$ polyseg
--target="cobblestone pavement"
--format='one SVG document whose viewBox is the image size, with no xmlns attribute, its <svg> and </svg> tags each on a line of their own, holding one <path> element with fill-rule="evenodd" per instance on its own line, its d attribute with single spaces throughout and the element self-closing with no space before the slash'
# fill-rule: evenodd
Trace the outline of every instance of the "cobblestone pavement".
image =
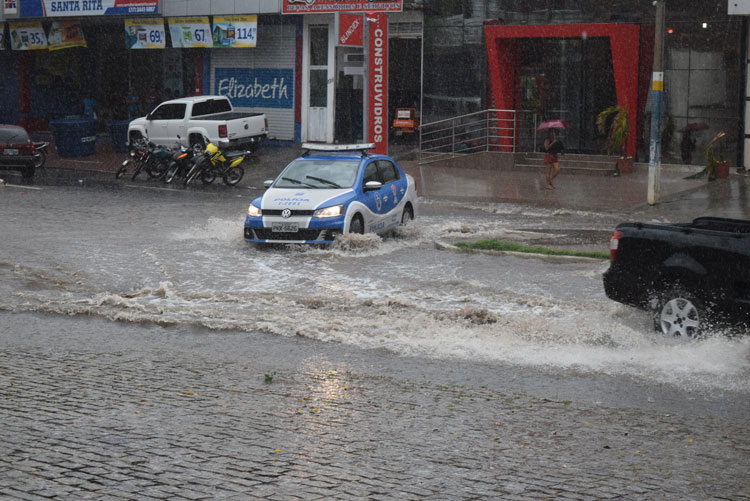
<svg viewBox="0 0 750 501">
<path fill-rule="evenodd" d="M 364 351 L 297 338 L 281 338 L 253 333 L 200 331 L 114 323 L 99 319 L 1 313 L 0 358 L 0 496 L 9 499 L 363 499 L 519 499 L 542 498 L 583 499 L 747 499 L 750 495 L 750 434 L 746 418 L 710 414 L 688 406 L 630 405 L 596 401 L 596 393 L 618 392 L 616 383 L 594 379 L 589 398 L 569 398 L 561 375 L 538 375 L 532 371 L 398 357 L 381 350 Z M 514 381 L 525 380 L 525 390 Z M 560 390 L 549 391 L 560 380 Z"/>
</svg>

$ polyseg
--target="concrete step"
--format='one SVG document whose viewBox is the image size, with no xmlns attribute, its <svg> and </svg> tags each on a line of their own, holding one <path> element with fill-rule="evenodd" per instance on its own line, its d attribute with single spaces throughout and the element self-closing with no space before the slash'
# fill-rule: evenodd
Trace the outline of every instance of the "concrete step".
<svg viewBox="0 0 750 501">
<path fill-rule="evenodd" d="M 560 156 L 560 160 L 572 160 L 578 162 L 604 162 L 615 163 L 617 156 L 602 155 L 584 154 L 566 153 Z M 536 152 L 522 152 L 520 153 L 515 153 L 515 158 L 517 162 L 532 161 L 538 160 L 543 161 L 544 153 Z"/>
<path fill-rule="evenodd" d="M 561 171 L 569 174 L 584 175 L 607 176 L 612 176 L 615 171 L 615 164 L 611 163 L 608 167 L 599 166 L 593 167 L 578 163 L 575 162 L 567 163 L 560 162 Z M 540 172 L 544 172 L 545 166 L 542 162 L 541 164 L 535 163 L 516 163 L 513 169 L 517 171 Z"/>
</svg>

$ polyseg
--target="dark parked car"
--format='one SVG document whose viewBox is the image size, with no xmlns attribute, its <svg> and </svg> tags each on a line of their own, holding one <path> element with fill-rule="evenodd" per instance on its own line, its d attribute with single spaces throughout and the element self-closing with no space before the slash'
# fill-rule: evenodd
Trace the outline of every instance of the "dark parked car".
<svg viewBox="0 0 750 501">
<path fill-rule="evenodd" d="M 29 179 L 33 177 L 35 169 L 35 159 L 33 151 L 34 146 L 28 134 L 24 128 L 16 125 L 0 125 L 0 169 L 12 169 L 20 171 L 24 179 Z"/>
<path fill-rule="evenodd" d="M 709 217 L 702 217 L 685 224 L 659 224 L 625 223 L 617 226 L 611 241 L 612 263 L 603 278 L 606 295 L 611 299 L 632 306 L 653 311 L 656 329 L 667 335 L 689 337 L 699 335 L 712 325 L 746 328 L 750 325 L 750 221 Z"/>
</svg>

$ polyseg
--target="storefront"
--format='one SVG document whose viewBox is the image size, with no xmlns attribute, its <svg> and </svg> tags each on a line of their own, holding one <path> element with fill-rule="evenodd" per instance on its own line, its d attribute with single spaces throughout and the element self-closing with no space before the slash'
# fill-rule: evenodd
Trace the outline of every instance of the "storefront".
<svg viewBox="0 0 750 501">
<path fill-rule="evenodd" d="M 595 130 L 596 115 L 615 103 L 631 108 L 631 151 L 641 160 L 647 159 L 650 112 L 649 92 L 653 61 L 654 33 L 654 8 L 650 0 L 625 0 L 615 3 L 591 0 L 555 2 L 536 0 L 525 2 L 452 2 L 425 0 L 423 119 L 424 123 L 490 108 L 515 109 L 519 118 L 519 142 L 521 149 L 532 150 L 536 122 L 560 118 L 571 123 L 571 129 L 563 131 L 563 139 L 570 152 L 601 153 L 604 139 Z M 727 1 L 687 2 L 666 1 L 664 130 L 662 148 L 663 162 L 684 163 L 680 146 L 687 124 L 701 124 L 691 162 L 702 164 L 701 151 L 719 130 L 727 132 L 726 153 L 733 165 L 741 165 L 742 140 L 744 136 L 745 38 L 745 19 L 727 14 Z"/>
<path fill-rule="evenodd" d="M 1 15 L 6 49 L 1 53 L 7 71 L 1 76 L 15 92 L 4 93 L 0 100 L 6 116 L 33 131 L 48 131 L 52 120 L 91 112 L 85 103 L 96 102 L 94 109 L 100 132 L 106 130 L 107 123 L 144 115 L 158 102 L 172 97 L 199 94 L 220 94 L 228 96 L 239 111 L 265 112 L 269 123 L 269 138 L 297 142 L 302 140 L 348 142 L 366 140 L 368 110 L 364 29 L 369 24 L 363 11 L 357 12 L 360 41 L 351 29 L 342 43 L 336 2 L 330 2 L 326 14 L 303 12 L 301 3 L 288 12 L 243 13 L 214 11 L 214 6 L 200 5 L 188 6 L 172 0 L 109 0 L 101 2 L 28 0 Z M 415 5 L 396 0 L 365 5 L 382 13 L 389 55 L 383 68 L 388 76 L 383 95 L 376 97 L 382 108 L 376 125 L 386 137 L 396 107 L 418 108 L 421 100 L 422 13 Z"/>
</svg>

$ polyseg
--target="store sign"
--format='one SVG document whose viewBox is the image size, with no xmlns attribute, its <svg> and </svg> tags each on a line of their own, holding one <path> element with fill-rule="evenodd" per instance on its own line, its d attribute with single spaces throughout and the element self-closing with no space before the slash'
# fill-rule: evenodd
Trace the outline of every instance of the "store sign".
<svg viewBox="0 0 750 501">
<path fill-rule="evenodd" d="M 388 112 L 388 24 L 387 13 L 366 13 L 368 36 L 368 130 L 368 142 L 375 143 L 374 153 L 387 154 L 388 128 L 387 120 Z"/>
<path fill-rule="evenodd" d="M 51 51 L 75 47 L 87 47 L 79 21 L 53 21 L 48 36 L 49 51 Z"/>
<path fill-rule="evenodd" d="M 403 0 L 383 1 L 351 0 L 283 0 L 283 14 L 329 13 L 340 12 L 401 12 L 403 9 Z"/>
<path fill-rule="evenodd" d="M 362 14 L 337 13 L 338 27 L 338 32 L 337 44 L 343 46 L 351 46 L 362 47 L 363 43 L 363 36 L 364 30 L 363 26 L 364 20 Z"/>
<path fill-rule="evenodd" d="M 213 48 L 251 48 L 256 46 L 257 40 L 257 16 L 214 16 L 213 31 Z"/>
<path fill-rule="evenodd" d="M 214 74 L 215 88 L 216 94 L 225 96 L 230 99 L 234 107 L 261 108 L 276 108 L 293 109 L 294 73 L 292 69 L 272 69 L 264 68 L 260 69 L 238 68 L 216 68 Z"/>
<path fill-rule="evenodd" d="M 48 48 L 46 35 L 41 22 L 14 22 L 10 24 L 10 32 L 11 48 L 14 50 L 45 50 Z"/>
<path fill-rule="evenodd" d="M 211 48 L 213 45 L 211 34 L 211 29 L 208 17 L 177 17 L 175 18 L 169 18 L 168 21 L 173 48 Z"/>
<path fill-rule="evenodd" d="M 40 17 L 73 16 L 112 15 L 147 14 L 157 14 L 159 1 L 155 0 L 23 0 L 20 7 L 21 17 Z M 6 5 L 10 2 L 6 1 Z"/>
<path fill-rule="evenodd" d="M 165 48 L 165 34 L 164 23 L 161 18 L 154 18 L 150 19 L 125 19 L 126 48 L 131 49 L 161 49 Z"/>
<path fill-rule="evenodd" d="M 6 15 L 11 14 L 17 14 L 18 10 L 18 0 L 4 0 L 4 12 Z"/>
</svg>

